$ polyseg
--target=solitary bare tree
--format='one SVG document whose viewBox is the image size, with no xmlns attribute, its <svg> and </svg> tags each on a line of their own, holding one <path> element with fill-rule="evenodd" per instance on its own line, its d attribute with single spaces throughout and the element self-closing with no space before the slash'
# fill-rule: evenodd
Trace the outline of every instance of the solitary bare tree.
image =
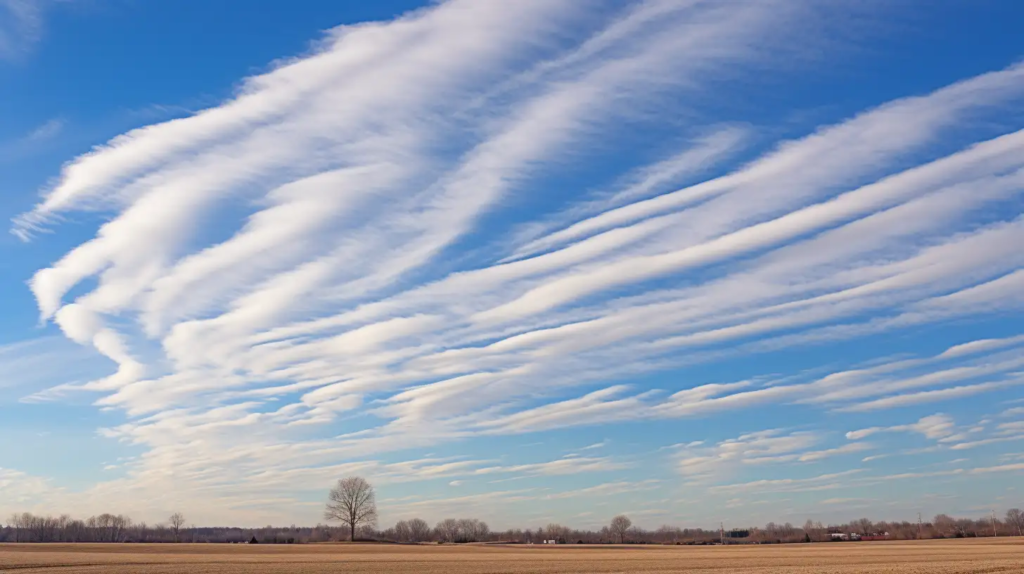
<svg viewBox="0 0 1024 574">
<path fill-rule="evenodd" d="M 610 531 L 618 537 L 619 544 L 624 542 L 624 538 L 632 523 L 630 519 L 624 515 L 618 515 L 612 519 L 610 526 Z"/>
<path fill-rule="evenodd" d="M 169 520 L 170 527 L 174 537 L 174 542 L 179 542 L 179 536 L 181 528 L 185 525 L 186 520 L 183 514 L 177 512 L 172 514 Z"/>
<path fill-rule="evenodd" d="M 350 530 L 350 541 L 354 541 L 357 528 L 362 524 L 372 525 L 376 524 L 377 514 L 374 489 L 366 480 L 360 477 L 351 477 L 339 480 L 337 484 L 330 492 L 324 515 L 326 520 L 336 520 L 348 525 Z"/>
</svg>

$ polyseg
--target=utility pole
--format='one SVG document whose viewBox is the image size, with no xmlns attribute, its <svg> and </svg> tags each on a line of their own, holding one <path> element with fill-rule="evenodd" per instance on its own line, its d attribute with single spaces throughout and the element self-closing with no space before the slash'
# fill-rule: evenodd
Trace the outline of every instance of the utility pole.
<svg viewBox="0 0 1024 574">
<path fill-rule="evenodd" d="M 920 511 L 918 514 L 918 524 L 919 528 L 918 535 L 918 539 L 923 539 L 923 525 Z"/>
<path fill-rule="evenodd" d="M 998 536 L 996 525 L 996 517 L 995 512 L 993 509 L 991 515 L 993 531 L 993 536 L 996 537 Z"/>
<path fill-rule="evenodd" d="M 724 545 L 724 522 L 720 522 L 720 543 Z"/>
</svg>

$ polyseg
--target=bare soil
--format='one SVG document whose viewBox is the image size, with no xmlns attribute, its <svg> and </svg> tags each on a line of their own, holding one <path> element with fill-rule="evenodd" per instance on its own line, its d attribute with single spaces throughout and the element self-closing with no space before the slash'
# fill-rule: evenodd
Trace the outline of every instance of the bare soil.
<svg viewBox="0 0 1024 574">
<path fill-rule="evenodd" d="M 308 572 L 465 574 L 474 573 L 649 573 L 766 574 L 959 574 L 1024 573 L 1024 538 L 983 539 L 907 542 L 836 543 L 771 546 L 692 547 L 526 546 L 412 546 L 367 544 L 261 545 L 163 544 L 0 544 L 0 572 L 37 573 L 176 573 L 259 574 Z"/>
</svg>

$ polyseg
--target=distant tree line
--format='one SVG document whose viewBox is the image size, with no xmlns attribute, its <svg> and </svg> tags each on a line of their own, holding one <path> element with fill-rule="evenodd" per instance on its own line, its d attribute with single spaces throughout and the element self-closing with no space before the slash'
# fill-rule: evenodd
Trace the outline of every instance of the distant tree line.
<svg viewBox="0 0 1024 574">
<path fill-rule="evenodd" d="M 24 513 L 11 516 L 0 530 L 0 542 L 205 543 L 248 543 L 254 541 L 263 544 L 300 544 L 348 540 L 351 536 L 349 527 L 328 525 L 249 528 L 185 526 L 183 521 L 176 530 L 172 521 L 152 526 L 121 515 L 104 514 L 83 520 L 74 519 L 66 515 L 55 517 Z M 496 542 L 541 544 L 551 540 L 561 544 L 707 544 L 719 542 L 724 536 L 719 528 L 684 528 L 668 525 L 649 531 L 634 525 L 623 515 L 601 529 L 576 529 L 553 523 L 533 529 L 491 530 L 485 522 L 471 518 L 439 520 L 433 527 L 421 519 L 402 520 L 390 528 L 380 529 L 368 524 L 359 526 L 355 534 L 355 540 L 403 543 L 447 543 Z M 865 536 L 882 536 L 896 540 L 1006 536 L 1024 536 L 1024 512 L 1011 508 L 1003 517 L 955 518 L 942 513 L 926 521 L 875 521 L 863 518 L 840 524 L 827 524 L 809 519 L 803 526 L 771 522 L 761 527 L 742 528 L 744 542 L 777 543 L 828 542 L 838 533 Z M 736 541 L 729 538 L 730 530 L 725 530 L 726 541 Z"/>
<path fill-rule="evenodd" d="M 0 542 L 89 542 L 132 543 L 172 543 L 176 542 L 201 543 L 249 543 L 255 538 L 258 542 L 276 544 L 326 542 L 347 539 L 347 530 L 341 527 L 321 525 L 311 527 L 289 526 L 282 527 L 270 526 L 259 528 L 217 527 L 199 527 L 187 525 L 183 515 L 176 513 L 166 523 L 150 525 L 145 522 L 136 522 L 123 515 L 104 514 L 83 520 L 74 519 L 65 514 L 57 517 L 22 513 L 12 515 L 4 522 L 0 520 Z"/>
<path fill-rule="evenodd" d="M 485 522 L 474 518 L 445 518 L 431 527 L 422 519 L 401 520 L 391 528 L 378 530 L 376 501 L 373 487 L 361 477 L 350 477 L 338 481 L 329 493 L 324 515 L 326 520 L 341 522 L 342 526 L 238 528 L 188 526 L 184 515 L 175 512 L 164 524 L 150 526 L 121 515 L 104 514 L 84 520 L 76 520 L 67 515 L 55 517 L 25 513 L 12 515 L 0 532 L 0 542 L 97 542 L 120 543 L 132 542 L 257 543 L 283 544 L 354 540 L 405 543 L 471 543 L 475 542 L 625 544 L 706 544 L 718 542 L 775 543 L 804 543 L 863 538 L 880 538 L 900 540 L 1024 535 L 1024 512 L 1015 508 L 1008 510 L 1000 521 L 995 515 L 979 519 L 955 518 L 940 513 L 930 521 L 875 522 L 864 517 L 844 524 L 828 524 L 808 519 L 802 527 L 771 522 L 762 528 L 754 527 L 735 530 L 687 528 L 665 525 L 655 530 L 647 530 L 634 525 L 626 515 L 616 516 L 601 530 L 580 530 L 553 523 L 536 529 L 492 531 Z"/>
</svg>

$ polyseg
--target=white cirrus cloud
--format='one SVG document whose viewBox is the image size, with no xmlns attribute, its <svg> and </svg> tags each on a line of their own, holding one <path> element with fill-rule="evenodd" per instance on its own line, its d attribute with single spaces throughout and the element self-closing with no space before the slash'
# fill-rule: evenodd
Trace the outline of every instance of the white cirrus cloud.
<svg viewBox="0 0 1024 574">
<path fill-rule="evenodd" d="M 0 60 L 7 60 L 19 57 L 32 47 L 40 38 L 43 25 L 43 11 L 45 0 L 0 0 Z"/>
<path fill-rule="evenodd" d="M 677 467 L 682 475 L 697 479 L 713 478 L 740 472 L 744 466 L 787 463 L 810 463 L 848 454 L 861 452 L 873 448 L 871 444 L 860 442 L 849 443 L 830 448 L 819 448 L 826 438 L 819 431 L 802 431 L 788 432 L 781 429 L 771 429 L 742 435 L 738 437 L 721 441 L 714 445 L 680 445 L 675 455 Z"/>
<path fill-rule="evenodd" d="M 657 389 L 634 382 L 649 373 L 951 320 L 1024 310 L 1024 221 L 1017 207 L 1024 187 L 1024 127 L 1009 113 L 1024 101 L 1024 65 L 1019 64 L 876 105 L 764 147 L 750 144 L 772 137 L 737 106 L 734 118 L 711 113 L 720 99 L 770 85 L 792 57 L 810 51 L 836 19 L 811 1 L 585 3 L 531 0 L 509 4 L 452 0 L 387 21 L 338 27 L 310 52 L 243 81 L 236 97 L 188 117 L 134 129 L 67 163 L 34 208 L 14 220 L 12 231 L 27 242 L 71 213 L 103 219 L 93 236 L 34 274 L 30 284 L 43 319 L 117 364 L 107 375 L 32 395 L 37 399 L 83 393 L 126 418 L 101 434 L 145 449 L 123 478 L 98 484 L 89 496 L 114 501 L 123 493 L 168 506 L 167 486 L 199 498 L 228 489 L 274 500 L 292 479 L 313 490 L 341 472 L 378 472 L 383 479 L 502 472 L 539 475 L 621 468 L 621 462 L 597 457 L 475 467 L 467 461 L 431 461 L 403 469 L 367 460 L 378 453 L 423 448 L 447 441 L 648 419 L 692 417 L 782 403 L 847 412 L 897 408 L 1004 389 L 1014 384 L 1024 339 L 980 340 L 935 356 L 895 360 L 798 381 L 697 382 L 680 376 Z M 766 431 L 680 454 L 683 472 L 700 476 L 734 464 L 807 463 L 871 448 L 862 442 L 830 448 L 811 432 Z M 639 154 L 628 134 L 675 131 L 659 148 Z M 595 185 L 585 166 L 616 166 Z"/>
<path fill-rule="evenodd" d="M 937 414 L 924 417 L 917 422 L 912 424 L 886 427 L 874 427 L 847 432 L 845 437 L 852 440 L 862 439 L 875 434 L 889 432 L 917 432 L 931 439 L 942 439 L 955 433 L 956 427 L 954 420 L 949 416 L 942 413 Z"/>
</svg>

